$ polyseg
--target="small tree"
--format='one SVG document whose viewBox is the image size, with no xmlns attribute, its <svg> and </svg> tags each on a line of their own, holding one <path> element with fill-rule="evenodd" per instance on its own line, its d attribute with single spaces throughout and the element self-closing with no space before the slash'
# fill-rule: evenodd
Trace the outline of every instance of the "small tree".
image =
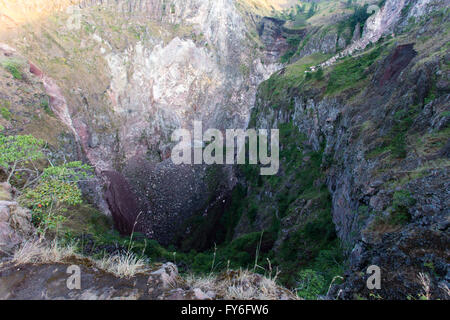
<svg viewBox="0 0 450 320">
<path fill-rule="evenodd" d="M 38 171 L 34 165 L 34 161 L 45 158 L 42 150 L 45 144 L 43 140 L 37 139 L 30 135 L 7 136 L 0 134 L 0 167 L 7 175 L 7 181 L 9 184 L 14 174 L 20 171 L 26 171 L 35 175 L 36 175 Z M 34 170 L 28 168 L 31 164 L 34 168 Z"/>
<path fill-rule="evenodd" d="M 66 219 L 63 214 L 68 211 L 66 207 L 81 204 L 82 202 L 82 194 L 78 184 L 79 182 L 86 181 L 92 178 L 92 166 L 84 165 L 80 162 L 72 162 L 59 166 L 52 166 L 44 170 L 37 185 L 33 188 L 26 188 L 20 199 L 21 204 L 31 209 L 33 213 L 33 221 L 38 226 L 41 233 L 45 233 L 47 229 L 58 229 L 58 226 Z"/>
</svg>

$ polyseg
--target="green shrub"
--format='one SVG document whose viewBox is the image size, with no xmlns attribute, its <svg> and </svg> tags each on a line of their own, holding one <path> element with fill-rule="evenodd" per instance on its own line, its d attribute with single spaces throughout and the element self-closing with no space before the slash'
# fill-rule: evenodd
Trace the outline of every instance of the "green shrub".
<svg viewBox="0 0 450 320">
<path fill-rule="evenodd" d="M 324 72 L 322 68 L 319 68 L 314 74 L 314 78 L 318 81 L 320 81 L 324 79 Z"/>
<path fill-rule="evenodd" d="M 17 62 L 13 60 L 7 60 L 2 62 L 2 66 L 16 79 L 18 80 L 22 80 L 23 79 L 23 75 L 21 71 L 21 65 Z"/>
<path fill-rule="evenodd" d="M 241 74 L 245 77 L 248 77 L 250 74 L 250 70 L 249 66 L 248 66 L 245 64 L 241 64 L 240 67 Z"/>
<path fill-rule="evenodd" d="M 7 182 L 10 182 L 16 172 L 25 171 L 27 166 L 35 161 L 43 158 L 43 154 L 42 149 L 45 141 L 37 139 L 30 135 L 6 136 L 0 133 L 0 147 L 1 151 L 0 156 L 0 168 L 8 175 Z"/>
<path fill-rule="evenodd" d="M 92 178 L 92 168 L 79 162 L 72 162 L 59 166 L 52 166 L 44 170 L 36 185 L 25 189 L 23 194 L 20 199 L 22 205 L 31 209 L 33 214 L 33 221 L 38 227 L 40 232 L 45 233 L 47 229 L 53 230 L 58 228 L 61 223 L 65 221 L 64 213 L 67 212 L 67 206 L 72 206 L 82 204 L 82 194 L 80 189 L 78 183 Z"/>
<path fill-rule="evenodd" d="M 301 40 L 299 36 L 292 36 L 287 38 L 287 42 L 289 46 L 289 48 L 285 54 L 280 58 L 280 62 L 283 63 L 288 63 L 290 60 L 296 53 L 300 44 Z"/>
<path fill-rule="evenodd" d="M 315 271 L 310 269 L 305 269 L 298 273 L 298 282 L 296 290 L 299 297 L 309 300 L 314 300 L 318 298 L 318 295 L 323 294 L 324 288 L 326 288 L 327 284 L 325 279 L 322 275 Z"/>
<path fill-rule="evenodd" d="M 401 110 L 395 113 L 394 118 L 394 125 L 391 131 L 390 136 L 391 138 L 387 140 L 388 144 L 393 156 L 396 158 L 402 159 L 407 156 L 407 146 L 406 139 L 407 133 L 419 113 L 418 106 L 413 106 Z"/>
<path fill-rule="evenodd" d="M 406 190 L 402 190 L 394 192 L 393 201 L 393 209 L 390 215 L 389 220 L 390 224 L 395 225 L 403 225 L 411 221 L 411 216 L 409 212 L 409 209 L 416 204 L 416 200 L 412 196 L 410 192 Z"/>
<path fill-rule="evenodd" d="M 1 107 L 0 110 L 0 112 L 3 118 L 7 120 L 10 120 L 12 115 L 9 109 L 5 107 Z"/>
<path fill-rule="evenodd" d="M 257 203 L 253 201 L 253 202 L 250 203 L 247 213 L 247 215 L 249 219 L 251 224 L 253 225 L 257 217 L 258 211 L 258 207 Z"/>
<path fill-rule="evenodd" d="M 47 96 L 46 98 L 42 98 L 40 101 L 40 108 L 42 108 L 47 114 L 52 115 L 53 115 L 53 113 L 49 105 L 49 99 Z"/>
</svg>

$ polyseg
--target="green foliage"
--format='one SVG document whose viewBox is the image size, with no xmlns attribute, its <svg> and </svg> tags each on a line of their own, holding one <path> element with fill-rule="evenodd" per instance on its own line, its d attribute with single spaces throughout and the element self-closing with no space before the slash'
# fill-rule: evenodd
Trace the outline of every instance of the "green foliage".
<svg viewBox="0 0 450 320">
<path fill-rule="evenodd" d="M 306 21 L 309 17 L 307 16 L 311 13 L 307 12 L 306 11 L 306 5 L 297 4 L 294 8 L 286 9 L 276 15 L 277 18 L 288 21 L 291 21 L 295 29 L 296 28 L 302 27 L 306 25 Z M 315 7 L 309 10 L 312 10 L 311 14 L 314 15 L 315 11 Z"/>
<path fill-rule="evenodd" d="M 281 108 L 292 108 L 292 99 L 293 93 L 304 86 L 305 82 L 305 72 L 309 67 L 314 66 L 326 60 L 330 56 L 322 53 L 317 53 L 302 58 L 294 63 L 289 65 L 281 71 L 274 74 L 267 80 L 260 85 L 259 91 L 259 95 L 272 103 L 272 105 Z M 299 50 L 303 45 L 303 43 L 299 48 Z"/>
<path fill-rule="evenodd" d="M 309 300 L 313 300 L 317 299 L 318 295 L 322 294 L 324 289 L 327 285 L 325 278 L 321 274 L 316 271 L 310 269 L 306 269 L 299 272 L 298 277 L 298 284 L 296 290 L 299 297 Z"/>
<path fill-rule="evenodd" d="M 258 204 L 255 202 L 251 202 L 249 206 L 249 208 L 247 212 L 247 215 L 251 224 L 253 224 L 255 221 L 257 217 L 258 211 Z"/>
<path fill-rule="evenodd" d="M 42 149 L 45 141 L 37 139 L 30 135 L 7 136 L 0 134 L 0 148 L 2 151 L 0 154 L 0 168 L 7 173 L 8 177 L 7 182 L 9 183 L 15 173 L 20 170 L 24 171 L 28 165 L 32 164 L 32 162 L 43 158 L 44 156 Z"/>
<path fill-rule="evenodd" d="M 260 247 L 261 232 L 250 233 L 230 242 L 222 243 L 217 251 L 219 266 L 225 266 L 229 262 L 231 266 L 252 267 L 259 246 L 258 263 L 257 270 L 262 272 L 262 268 L 268 269 L 272 266 L 278 266 L 281 272 L 279 278 L 282 283 L 292 288 L 297 286 L 298 272 L 305 269 L 315 269 L 329 285 L 334 276 L 342 274 L 343 255 L 335 231 L 331 213 L 331 200 L 327 188 L 318 183 L 323 176 L 322 166 L 323 160 L 323 151 L 313 152 L 304 150 L 303 144 L 307 137 L 291 122 L 279 124 L 280 136 L 280 151 L 281 171 L 283 175 L 267 177 L 261 177 L 257 166 L 241 166 L 241 170 L 251 188 L 242 190 L 233 197 L 234 204 L 233 213 L 238 221 L 243 214 L 248 215 L 250 227 L 257 230 L 258 226 L 252 224 L 253 221 L 272 221 L 271 226 L 266 225 Z M 289 237 L 283 241 L 278 249 L 274 250 L 273 245 L 278 237 L 282 219 L 291 214 L 298 214 L 298 201 L 309 201 L 312 207 L 308 220 L 300 224 L 297 231 L 289 233 Z M 230 224 L 226 234 L 233 235 L 236 224 Z M 261 195 L 271 193 L 270 201 Z M 325 284 L 321 289 L 321 294 L 327 289 Z M 227 211 L 224 216 L 231 217 L 231 212 Z M 267 259 L 272 262 L 269 266 Z"/>
<path fill-rule="evenodd" d="M 406 190 L 402 190 L 394 193 L 393 202 L 393 210 L 390 215 L 390 220 L 389 222 L 393 225 L 403 225 L 411 221 L 411 216 L 409 213 L 410 208 L 415 205 L 416 201 L 412 196 L 410 192 Z"/>
<path fill-rule="evenodd" d="M 413 5 L 414 5 L 413 2 L 410 2 L 410 3 L 403 7 L 402 12 L 401 10 L 401 15 L 404 16 L 406 16 L 409 12 Z"/>
<path fill-rule="evenodd" d="M 1 63 L 2 67 L 10 73 L 14 78 L 18 80 L 22 80 L 23 79 L 23 75 L 21 71 L 21 64 L 16 61 L 11 59 L 7 59 Z"/>
<path fill-rule="evenodd" d="M 394 114 L 394 125 L 389 135 L 385 138 L 385 143 L 387 147 L 391 152 L 393 157 L 399 159 L 404 159 L 407 155 L 407 143 L 406 141 L 407 133 L 419 113 L 419 110 L 417 106 L 413 106 L 405 109 L 400 110 Z"/>
<path fill-rule="evenodd" d="M 368 12 L 369 4 L 362 5 L 356 4 L 350 0 L 347 3 L 347 8 L 353 8 L 353 14 L 347 19 L 340 21 L 338 25 L 338 35 L 340 36 L 345 29 L 350 28 L 351 32 L 346 40 L 348 44 L 352 38 L 352 34 L 356 30 L 356 26 L 359 22 L 360 26 L 360 32 L 362 32 L 367 19 L 371 16 L 372 12 Z M 378 6 L 380 7 L 384 5 L 383 0 Z"/>
<path fill-rule="evenodd" d="M 90 24 L 86 22 L 83 22 L 83 26 L 86 33 L 91 34 L 93 34 L 95 31 L 95 27 Z"/>
<path fill-rule="evenodd" d="M 394 115 L 392 128 L 389 132 L 383 139 L 383 143 L 372 150 L 367 154 L 367 158 L 370 159 L 380 155 L 387 152 L 391 152 L 392 157 L 395 159 L 404 159 L 407 155 L 407 140 L 408 132 L 416 119 L 420 112 L 419 108 L 416 104 L 416 106 L 410 106 L 401 110 L 397 111 Z"/>
<path fill-rule="evenodd" d="M 288 63 L 290 60 L 296 53 L 300 44 L 301 40 L 299 36 L 290 36 L 289 38 L 288 36 L 287 42 L 289 46 L 289 48 L 285 54 L 280 58 L 280 62 L 283 63 Z"/>
<path fill-rule="evenodd" d="M 295 232 L 291 233 L 289 237 L 281 244 L 276 262 L 283 267 L 283 273 L 280 277 L 283 282 L 291 286 L 295 286 L 296 275 L 298 271 L 304 268 L 312 268 L 322 273 L 328 281 L 342 272 L 341 267 L 343 259 L 339 242 L 336 235 L 334 226 L 331 215 L 331 208 L 329 196 L 324 194 L 317 204 L 318 208 L 317 216 L 302 226 Z"/>
<path fill-rule="evenodd" d="M 318 7 L 317 3 L 313 2 L 310 7 L 307 14 L 307 18 L 310 18 L 314 16 L 318 9 Z"/>
<path fill-rule="evenodd" d="M 356 5 L 354 8 L 354 12 L 350 18 L 349 19 L 349 24 L 353 31 L 358 23 L 361 25 L 361 31 L 365 23 L 370 16 L 371 15 L 368 11 L 369 4 L 362 5 L 364 6 Z"/>
<path fill-rule="evenodd" d="M 220 223 L 224 228 L 223 231 L 219 231 L 224 235 L 217 239 L 224 239 L 224 241 L 228 242 L 232 240 L 234 234 L 234 230 L 240 219 L 245 206 L 247 205 L 246 191 L 243 186 L 238 184 L 233 191 L 231 203 L 229 208 L 224 214 L 221 218 Z M 256 166 L 250 166 L 254 168 Z"/>
<path fill-rule="evenodd" d="M 92 168 L 79 162 L 72 162 L 57 166 L 52 166 L 44 170 L 37 185 L 26 189 L 20 199 L 21 204 L 31 209 L 33 213 L 33 221 L 39 228 L 42 233 L 48 229 L 53 230 L 57 228 L 66 219 L 63 215 L 67 210 L 67 206 L 72 206 L 82 204 L 82 193 L 78 186 L 79 181 L 91 178 Z"/>
<path fill-rule="evenodd" d="M 320 81 L 324 79 L 324 72 L 322 68 L 319 68 L 313 75 L 315 80 Z"/>
<path fill-rule="evenodd" d="M 245 64 L 241 64 L 240 67 L 241 74 L 245 77 L 248 77 L 250 74 L 250 70 L 249 66 L 248 66 Z"/>
<path fill-rule="evenodd" d="M 5 107 L 1 107 L 0 109 L 0 113 L 5 120 L 9 120 L 11 119 L 11 115 L 12 115 L 9 109 Z"/>
<path fill-rule="evenodd" d="M 70 183 L 77 183 L 84 180 L 88 180 L 93 178 L 93 170 L 91 166 L 84 164 L 78 160 L 74 162 L 70 162 L 59 166 L 53 166 L 49 167 L 44 170 L 42 175 L 42 179 L 49 180 L 51 179 L 58 180 Z"/>
<path fill-rule="evenodd" d="M 40 100 L 40 108 L 42 108 L 47 114 L 52 115 L 53 115 L 53 113 L 49 105 L 49 98 L 47 97 Z"/>
<path fill-rule="evenodd" d="M 356 57 L 350 57 L 346 58 L 340 63 L 335 66 L 330 75 L 327 90 L 327 94 L 333 94 L 353 86 L 360 83 L 360 81 L 367 78 L 367 70 L 377 59 L 383 51 L 383 47 L 379 46 L 369 52 Z"/>
</svg>

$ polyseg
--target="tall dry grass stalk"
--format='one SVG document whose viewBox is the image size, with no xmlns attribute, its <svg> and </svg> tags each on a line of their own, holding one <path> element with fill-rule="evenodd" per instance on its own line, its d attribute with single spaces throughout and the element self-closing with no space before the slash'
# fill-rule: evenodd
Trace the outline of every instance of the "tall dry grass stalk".
<svg viewBox="0 0 450 320">
<path fill-rule="evenodd" d="M 105 256 L 103 259 L 95 261 L 95 265 L 99 268 L 106 271 L 111 273 L 120 278 L 130 278 L 138 274 L 144 273 L 149 270 L 149 268 L 145 260 L 139 258 L 134 254 L 130 252 L 126 252 L 128 253 L 109 256 Z"/>
<path fill-rule="evenodd" d="M 141 273 L 146 272 L 149 268 L 145 260 L 139 258 L 133 253 L 129 251 L 124 254 L 119 254 L 111 256 L 105 256 L 103 259 L 97 260 L 85 257 L 77 253 L 77 248 L 75 244 L 63 245 L 56 240 L 52 241 L 50 244 L 40 240 L 31 240 L 23 243 L 15 252 L 12 257 L 11 262 L 16 265 L 33 264 L 60 263 L 70 258 L 80 258 L 89 259 L 92 263 L 100 269 L 113 274 L 118 277 L 123 278 L 129 278 Z"/>
<path fill-rule="evenodd" d="M 186 283 L 193 288 L 198 288 L 205 292 L 214 291 L 221 299 L 230 300 L 258 300 L 299 299 L 295 294 L 277 285 L 275 278 L 269 278 L 254 273 L 247 269 L 248 270 L 231 271 L 221 275 L 216 275 L 210 274 L 203 277 L 192 275 L 187 276 Z"/>
<path fill-rule="evenodd" d="M 15 252 L 12 258 L 12 262 L 17 265 L 26 264 L 53 263 L 58 263 L 63 261 L 68 258 L 78 256 L 76 253 L 76 249 L 75 245 L 62 245 L 56 240 L 52 241 L 50 245 L 40 240 L 31 240 L 29 241 L 25 241 L 21 247 Z"/>
</svg>

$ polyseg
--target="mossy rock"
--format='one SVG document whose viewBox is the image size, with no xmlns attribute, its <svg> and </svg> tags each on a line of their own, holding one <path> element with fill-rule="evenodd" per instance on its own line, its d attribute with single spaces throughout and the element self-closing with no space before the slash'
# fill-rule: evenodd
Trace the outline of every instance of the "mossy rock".
<svg viewBox="0 0 450 320">
<path fill-rule="evenodd" d="M 85 204 L 70 208 L 66 214 L 66 220 L 62 226 L 62 231 L 66 233 L 70 234 L 74 236 L 78 236 L 84 234 L 102 233 L 106 233 L 112 229 L 112 223 L 111 219 L 100 212 L 96 209 L 89 205 Z"/>
</svg>

